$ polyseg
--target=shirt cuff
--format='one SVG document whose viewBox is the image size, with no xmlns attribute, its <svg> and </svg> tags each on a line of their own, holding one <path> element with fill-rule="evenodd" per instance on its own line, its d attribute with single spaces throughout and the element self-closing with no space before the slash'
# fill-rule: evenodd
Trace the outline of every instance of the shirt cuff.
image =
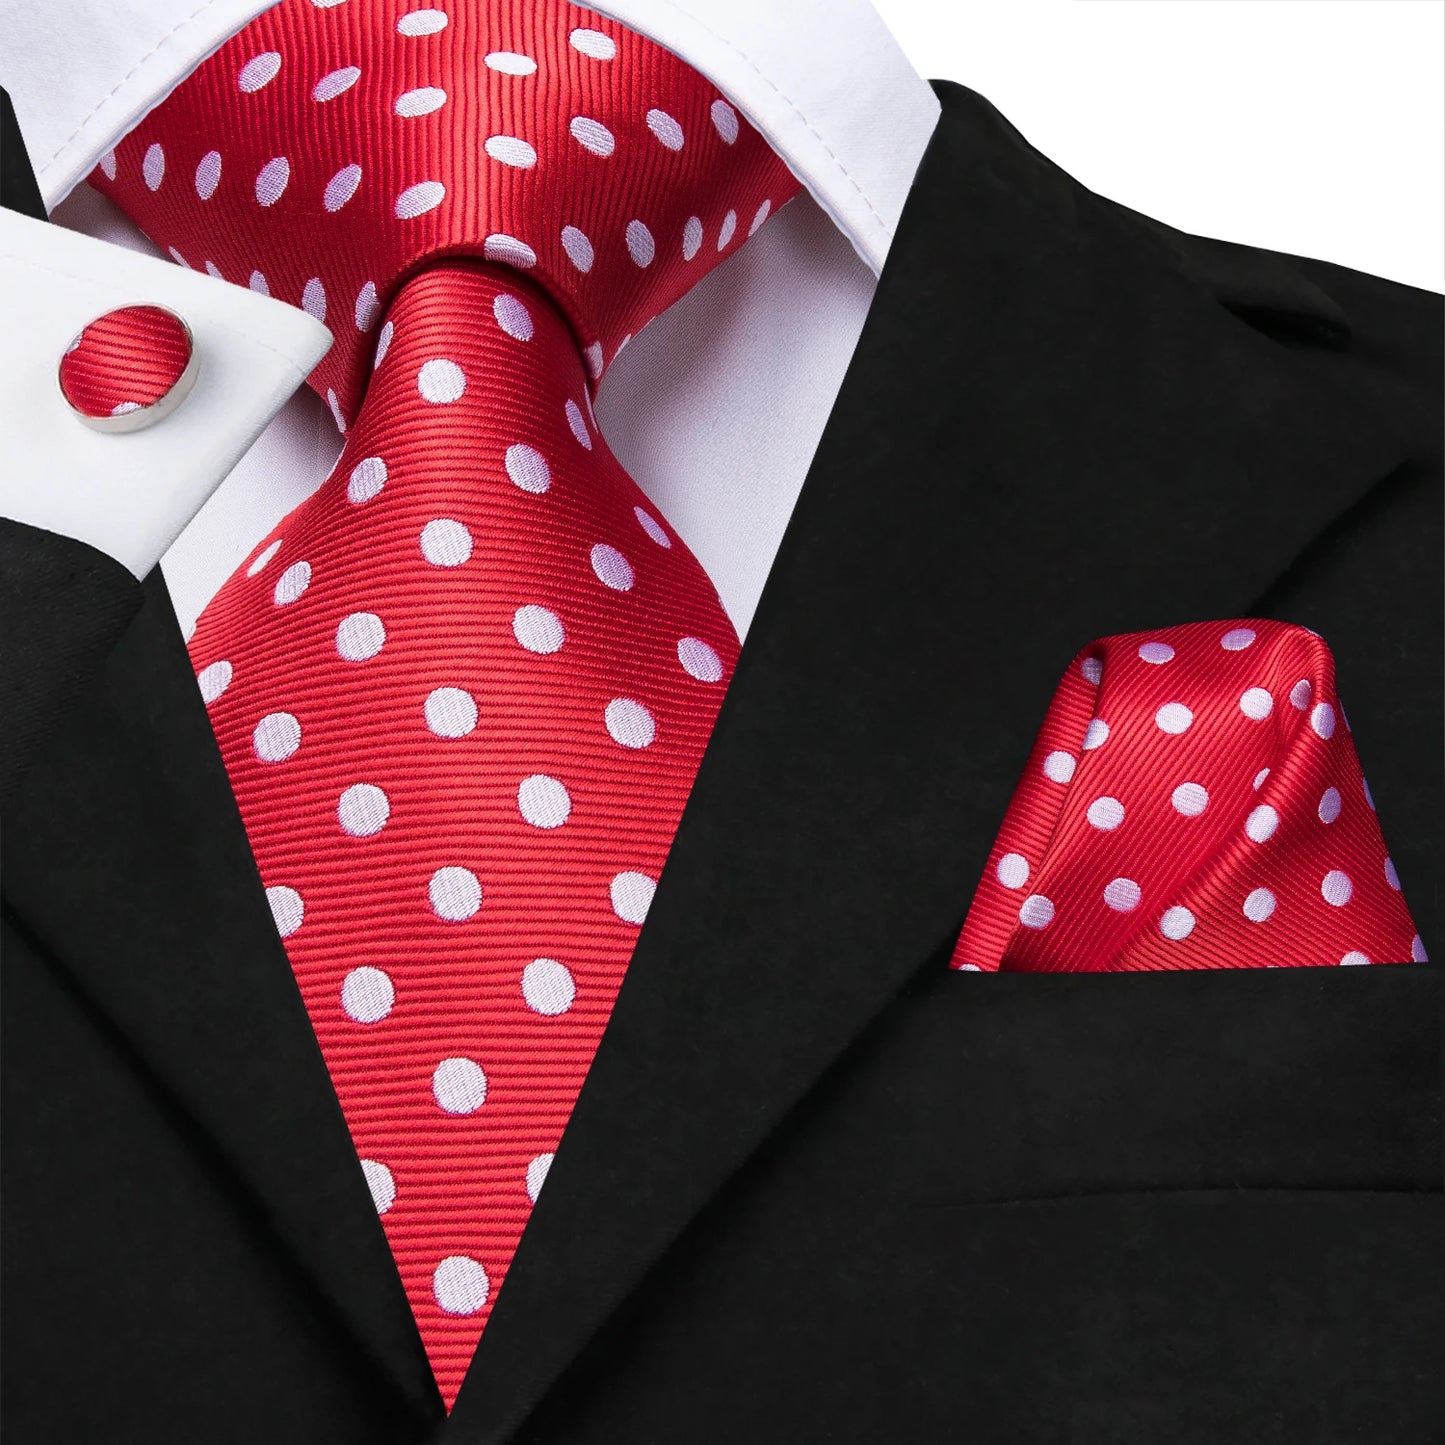
<svg viewBox="0 0 1445 1445">
<path fill-rule="evenodd" d="M 194 271 L 7 211 L 0 211 L 0 383 L 0 431 L 5 459 L 0 467 L 0 515 L 92 544 L 143 578 L 330 347 L 330 331 L 301 310 Z M 59 362 L 85 325 L 111 310 L 132 305 L 157 305 L 178 314 L 190 330 L 199 368 L 190 392 L 174 411 L 143 430 L 119 433 L 93 430 L 67 403 L 59 386 Z"/>
</svg>

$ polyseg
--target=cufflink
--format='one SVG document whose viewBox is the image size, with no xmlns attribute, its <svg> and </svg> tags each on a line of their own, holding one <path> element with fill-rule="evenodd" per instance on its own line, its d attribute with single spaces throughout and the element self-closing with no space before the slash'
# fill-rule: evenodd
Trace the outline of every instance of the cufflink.
<svg viewBox="0 0 1445 1445">
<path fill-rule="evenodd" d="M 175 313 L 157 305 L 138 305 L 114 309 L 89 322 L 70 344 L 60 362 L 58 376 L 60 391 L 79 421 L 96 430 L 115 433 L 141 430 L 167 417 L 184 401 L 196 379 L 198 360 L 190 327 Z"/>
</svg>

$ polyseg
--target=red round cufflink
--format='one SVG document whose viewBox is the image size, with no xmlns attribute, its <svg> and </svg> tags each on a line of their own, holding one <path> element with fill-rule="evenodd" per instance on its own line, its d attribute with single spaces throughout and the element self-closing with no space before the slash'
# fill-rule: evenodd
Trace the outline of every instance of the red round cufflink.
<svg viewBox="0 0 1445 1445">
<path fill-rule="evenodd" d="M 60 362 L 58 377 L 61 393 L 79 420 L 93 429 L 110 432 L 136 431 L 154 424 L 173 412 L 190 392 L 199 366 L 191 330 L 177 314 L 157 305 L 135 305 L 111 310 L 87 324 L 71 343 Z"/>
</svg>

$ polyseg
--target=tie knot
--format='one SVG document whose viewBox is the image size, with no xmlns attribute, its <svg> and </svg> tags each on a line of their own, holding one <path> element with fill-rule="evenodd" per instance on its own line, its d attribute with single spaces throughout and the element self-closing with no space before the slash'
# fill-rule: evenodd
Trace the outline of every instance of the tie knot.
<svg viewBox="0 0 1445 1445">
<path fill-rule="evenodd" d="M 567 317 L 594 382 L 627 339 L 736 249 L 799 186 L 760 136 L 699 73 L 661 47 L 604 17 L 558 0 L 448 0 L 426 9 L 406 0 L 281 0 L 217 51 L 105 159 L 94 179 L 174 259 L 302 306 L 330 326 L 336 343 L 311 378 L 345 423 L 364 391 L 378 324 L 401 282 L 432 257 L 474 255 L 528 272 Z"/>
</svg>

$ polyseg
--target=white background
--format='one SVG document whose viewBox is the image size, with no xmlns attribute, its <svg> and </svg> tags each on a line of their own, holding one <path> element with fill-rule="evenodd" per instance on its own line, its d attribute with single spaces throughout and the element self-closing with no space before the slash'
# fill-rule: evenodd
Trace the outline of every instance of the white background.
<svg viewBox="0 0 1445 1445">
<path fill-rule="evenodd" d="M 873 0 L 920 74 L 960 81 L 987 96 L 1033 144 L 1089 188 L 1174 226 L 1205 235 L 1318 257 L 1435 290 L 1445 289 L 1445 8 L 1440 0 L 892 0 Z"/>
</svg>

